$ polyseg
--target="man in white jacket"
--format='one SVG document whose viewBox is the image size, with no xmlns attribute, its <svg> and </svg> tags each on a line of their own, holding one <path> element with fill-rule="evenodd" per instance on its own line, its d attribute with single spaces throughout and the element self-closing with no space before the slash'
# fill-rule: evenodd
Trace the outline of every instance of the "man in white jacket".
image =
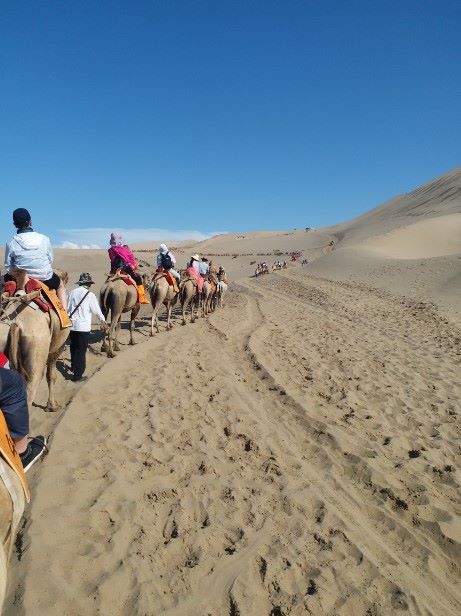
<svg viewBox="0 0 461 616">
<path fill-rule="evenodd" d="M 14 279 L 15 270 L 20 269 L 25 270 L 30 277 L 43 282 L 51 289 L 55 290 L 65 310 L 67 301 L 65 288 L 60 278 L 53 270 L 52 264 L 53 260 L 53 251 L 48 237 L 33 230 L 31 216 L 26 208 L 19 208 L 13 211 L 13 222 L 17 230 L 16 235 L 6 244 L 5 253 L 5 265 L 8 273 L 5 277 L 5 281 Z"/>
<path fill-rule="evenodd" d="M 72 322 L 70 338 L 71 369 L 73 373 L 72 381 L 77 382 L 86 380 L 88 378 L 83 376 L 86 368 L 86 353 L 89 341 L 89 337 L 91 329 L 92 315 L 96 316 L 100 320 L 102 330 L 106 331 L 108 327 L 95 295 L 90 291 L 90 287 L 94 282 L 89 273 L 82 273 L 77 283 L 77 287 L 69 293 L 68 309 Z"/>
</svg>

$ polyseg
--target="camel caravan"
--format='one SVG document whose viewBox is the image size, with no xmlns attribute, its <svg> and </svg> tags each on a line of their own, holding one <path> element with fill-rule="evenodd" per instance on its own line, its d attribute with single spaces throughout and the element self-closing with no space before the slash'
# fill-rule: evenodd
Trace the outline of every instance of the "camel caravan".
<svg viewBox="0 0 461 616">
<path fill-rule="evenodd" d="M 184 270 L 177 272 L 175 256 L 164 243 L 160 244 L 156 262 L 156 270 L 150 275 L 140 275 L 135 257 L 120 235 L 111 233 L 109 250 L 110 270 L 97 298 L 90 289 L 94 282 L 89 273 L 82 273 L 74 288 L 67 297 L 67 274 L 53 269 L 53 251 L 48 237 L 33 230 L 31 215 L 25 208 L 13 211 L 13 223 L 17 231 L 5 248 L 5 270 L 0 297 L 0 416 L 0 530 L 3 541 L 0 551 L 0 607 L 5 594 L 7 565 L 25 505 L 30 497 L 25 473 L 47 452 L 47 437 L 29 435 L 29 414 L 39 385 L 45 373 L 48 387 L 47 411 L 58 411 L 59 404 L 55 397 L 56 363 L 69 337 L 70 346 L 72 381 L 84 381 L 85 359 L 93 315 L 99 319 L 104 335 L 101 349 L 111 358 L 120 349 L 118 338 L 123 313 L 129 313 L 130 344 L 134 344 L 135 319 L 142 304 L 152 304 L 151 335 L 159 331 L 158 315 L 161 309 L 166 308 L 166 330 L 172 329 L 172 313 L 175 306 L 181 307 L 182 325 L 186 325 L 186 314 L 190 314 L 190 321 L 194 322 L 198 315 L 205 316 L 222 306 L 228 283 L 224 269 L 195 254 L 191 256 Z"/>
</svg>

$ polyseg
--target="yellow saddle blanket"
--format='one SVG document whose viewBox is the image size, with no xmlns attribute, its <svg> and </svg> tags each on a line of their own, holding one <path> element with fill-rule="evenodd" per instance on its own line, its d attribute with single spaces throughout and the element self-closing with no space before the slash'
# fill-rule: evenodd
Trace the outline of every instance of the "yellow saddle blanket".
<svg viewBox="0 0 461 616">
<path fill-rule="evenodd" d="M 61 326 L 62 329 L 72 326 L 72 322 L 68 314 L 57 295 L 56 291 L 48 288 L 48 286 L 41 281 L 42 290 L 47 299 L 57 314 L 60 320 Z"/>
</svg>

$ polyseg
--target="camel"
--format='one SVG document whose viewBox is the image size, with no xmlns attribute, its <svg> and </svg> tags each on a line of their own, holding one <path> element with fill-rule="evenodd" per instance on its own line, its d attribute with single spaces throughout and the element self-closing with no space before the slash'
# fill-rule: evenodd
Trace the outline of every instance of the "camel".
<svg viewBox="0 0 461 616">
<path fill-rule="evenodd" d="M 6 593 L 7 579 L 7 568 L 25 506 L 25 495 L 18 476 L 4 459 L 0 456 L 0 535 L 2 538 L 2 544 L 0 547 L 0 611 L 1 611 Z"/>
<path fill-rule="evenodd" d="M 203 285 L 202 292 L 200 298 L 202 309 L 202 316 L 204 317 L 211 312 L 211 305 L 213 293 L 214 290 L 211 284 L 208 280 L 205 280 Z"/>
<path fill-rule="evenodd" d="M 217 306 L 222 308 L 224 304 L 223 303 L 223 298 L 226 292 L 227 292 L 228 286 L 226 282 L 221 281 L 219 287 L 219 288 L 216 293 L 216 300 Z"/>
<path fill-rule="evenodd" d="M 113 351 L 119 351 L 118 335 L 120 329 L 122 313 L 131 312 L 130 319 L 130 345 L 135 345 L 133 335 L 135 324 L 135 319 L 140 309 L 137 290 L 134 285 L 127 285 L 120 276 L 116 274 L 107 279 L 100 292 L 100 303 L 101 309 L 106 319 L 110 309 L 111 315 L 111 322 L 109 330 L 104 338 L 101 351 L 107 352 L 107 356 L 111 358 L 115 356 Z"/>
<path fill-rule="evenodd" d="M 57 411 L 59 406 L 55 398 L 56 362 L 70 333 L 70 327 L 62 328 L 57 314 L 52 310 L 47 313 L 29 306 L 29 301 L 37 297 L 39 292 L 35 291 L 29 294 L 17 297 L 3 298 L 0 315 L 0 350 L 6 353 L 9 357 L 11 367 L 21 373 L 26 380 L 28 401 L 30 407 L 34 400 L 38 386 L 46 370 L 46 377 L 49 391 L 46 411 Z"/>
<path fill-rule="evenodd" d="M 196 282 L 192 279 L 186 279 L 182 284 L 180 292 L 180 298 L 182 310 L 182 325 L 186 325 L 186 320 L 185 316 L 187 308 L 190 306 L 191 314 L 191 324 L 195 321 L 194 309 L 194 305 L 197 301 L 197 289 Z"/>
<path fill-rule="evenodd" d="M 151 336 L 154 336 L 154 324 L 156 327 L 157 333 L 159 333 L 159 328 L 157 315 L 162 304 L 166 307 L 167 315 L 167 324 L 166 329 L 168 330 L 172 329 L 171 316 L 172 309 L 176 302 L 178 297 L 178 292 L 175 291 L 173 286 L 169 284 L 164 275 L 154 276 L 150 290 L 150 297 L 153 308 L 153 311 L 151 323 Z"/>
</svg>

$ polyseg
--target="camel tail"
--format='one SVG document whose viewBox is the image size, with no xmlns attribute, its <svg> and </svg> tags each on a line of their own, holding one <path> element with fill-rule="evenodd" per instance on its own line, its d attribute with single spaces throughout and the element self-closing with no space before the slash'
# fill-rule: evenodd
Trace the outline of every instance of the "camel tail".
<svg viewBox="0 0 461 616">
<path fill-rule="evenodd" d="M 10 327 L 8 339 L 8 352 L 10 367 L 20 373 L 26 381 L 29 381 L 29 375 L 22 361 L 20 350 L 20 342 L 21 332 L 17 323 L 12 323 Z"/>
<path fill-rule="evenodd" d="M 110 289 L 108 284 L 104 290 L 104 294 L 100 297 L 100 306 L 103 313 L 106 318 L 109 312 L 108 295 L 109 297 Z"/>
</svg>

